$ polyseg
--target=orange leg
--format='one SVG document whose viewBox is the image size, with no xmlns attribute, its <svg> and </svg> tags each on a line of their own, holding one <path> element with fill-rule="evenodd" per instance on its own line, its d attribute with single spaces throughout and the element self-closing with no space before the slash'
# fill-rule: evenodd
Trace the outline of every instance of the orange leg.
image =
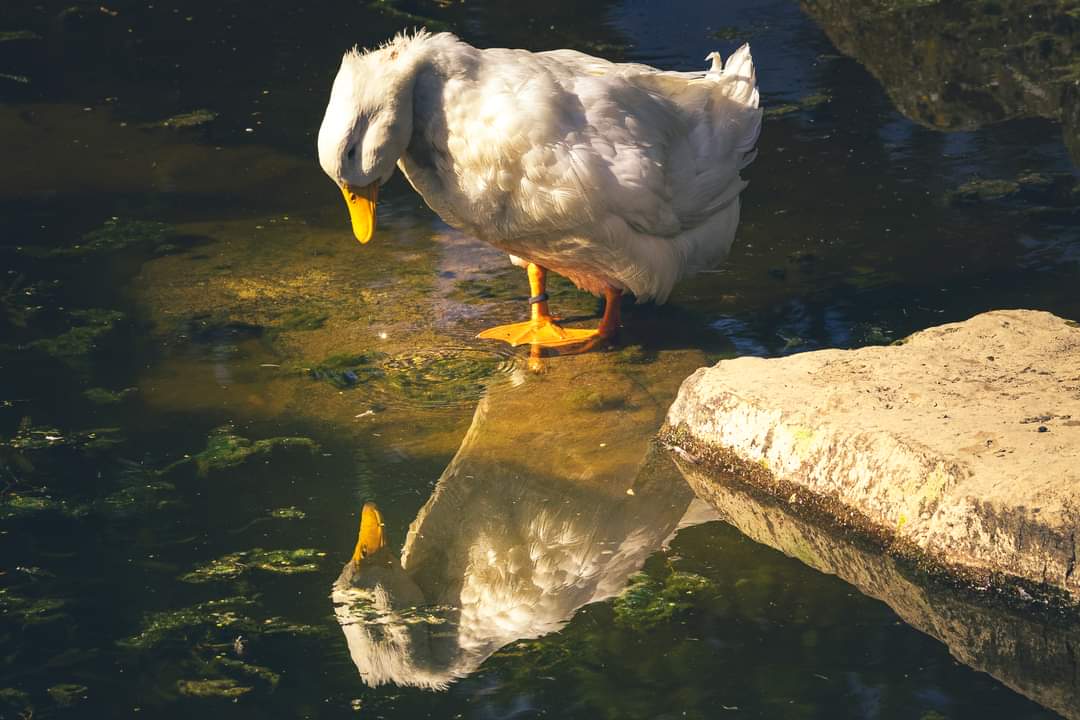
<svg viewBox="0 0 1080 720">
<path fill-rule="evenodd" d="M 610 288 L 606 288 L 604 292 L 605 296 L 605 307 L 604 314 L 597 331 L 598 336 L 605 339 L 612 339 L 617 335 L 621 322 L 621 301 L 622 291 Z"/>
<path fill-rule="evenodd" d="M 530 263 L 527 268 L 530 286 L 530 321 L 494 327 L 480 333 L 477 338 L 501 340 L 515 346 L 523 344 L 537 345 L 547 347 L 558 347 L 584 343 L 595 338 L 598 331 L 562 327 L 556 323 L 549 310 L 546 291 L 546 269 L 534 263 Z"/>
</svg>

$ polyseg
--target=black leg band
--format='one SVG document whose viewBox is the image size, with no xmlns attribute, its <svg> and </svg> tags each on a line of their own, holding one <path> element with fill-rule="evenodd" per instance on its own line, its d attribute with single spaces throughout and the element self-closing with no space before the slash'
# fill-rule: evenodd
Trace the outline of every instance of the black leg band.
<svg viewBox="0 0 1080 720">
<path fill-rule="evenodd" d="M 529 298 L 529 304 L 535 304 L 547 301 L 549 298 L 548 294 L 545 292 L 540 294 Z"/>
</svg>

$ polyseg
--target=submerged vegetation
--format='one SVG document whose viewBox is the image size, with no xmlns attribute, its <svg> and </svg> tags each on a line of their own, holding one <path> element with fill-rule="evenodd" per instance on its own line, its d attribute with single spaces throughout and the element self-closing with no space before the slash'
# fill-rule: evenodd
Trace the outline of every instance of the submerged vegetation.
<svg viewBox="0 0 1080 720">
<path fill-rule="evenodd" d="M 234 580 L 250 570 L 290 575 L 300 573 L 319 571 L 319 560 L 327 554 L 316 549 L 306 548 L 291 550 L 265 550 L 258 547 L 251 550 L 231 553 L 201 566 L 179 578 L 185 582 L 196 583 L 224 580 Z"/>
</svg>

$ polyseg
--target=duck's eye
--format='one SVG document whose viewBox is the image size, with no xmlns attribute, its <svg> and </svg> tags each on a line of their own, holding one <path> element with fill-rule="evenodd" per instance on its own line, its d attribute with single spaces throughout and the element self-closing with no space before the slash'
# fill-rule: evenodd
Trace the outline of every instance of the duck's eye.
<svg viewBox="0 0 1080 720">
<path fill-rule="evenodd" d="M 355 144 L 348 149 L 347 153 L 347 157 L 351 160 L 355 158 L 356 150 Z"/>
</svg>

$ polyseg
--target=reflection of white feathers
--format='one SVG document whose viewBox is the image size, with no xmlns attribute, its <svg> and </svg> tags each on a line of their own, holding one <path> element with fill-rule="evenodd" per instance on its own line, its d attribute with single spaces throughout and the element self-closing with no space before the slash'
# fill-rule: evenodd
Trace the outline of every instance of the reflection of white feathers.
<svg viewBox="0 0 1080 720">
<path fill-rule="evenodd" d="M 691 503 L 691 490 L 677 477 L 652 472 L 628 496 L 624 489 L 632 482 L 635 465 L 620 465 L 615 476 L 576 482 L 559 471 L 574 467 L 569 457 L 599 445 L 588 432 L 572 441 L 579 428 L 566 427 L 560 442 L 544 446 L 552 461 L 539 473 L 506 459 L 506 444 L 492 441 L 483 431 L 507 433 L 506 425 L 488 417 L 490 398 L 484 398 L 477 409 L 473 423 L 458 452 L 410 528 L 400 559 L 370 557 L 355 574 L 348 564 L 334 590 L 334 602 L 353 659 L 367 684 L 393 683 L 438 689 L 476 669 L 493 652 L 515 640 L 533 638 L 561 629 L 578 607 L 620 593 L 627 580 L 675 531 Z M 641 452 L 634 464 L 641 465 L 647 446 L 647 435 L 631 444 Z"/>
</svg>

